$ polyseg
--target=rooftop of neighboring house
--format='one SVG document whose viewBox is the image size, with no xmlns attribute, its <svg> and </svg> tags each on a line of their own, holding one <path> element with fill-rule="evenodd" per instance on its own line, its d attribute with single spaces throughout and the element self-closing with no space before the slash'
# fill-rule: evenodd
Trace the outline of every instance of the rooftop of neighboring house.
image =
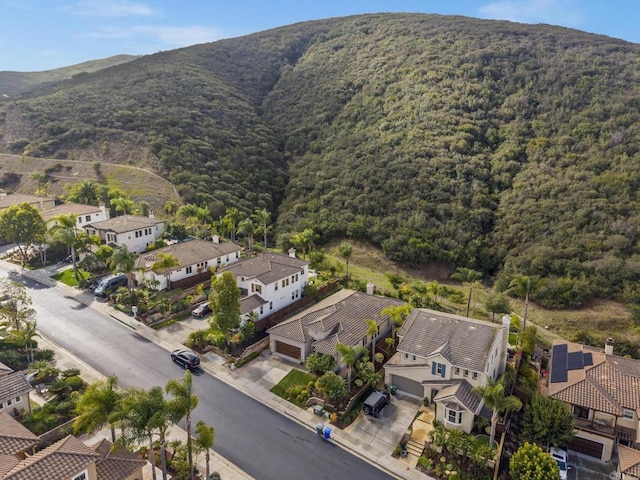
<svg viewBox="0 0 640 480">
<path fill-rule="evenodd" d="M 5 411 L 0 414 L 0 455 L 4 455 L 15 456 L 23 452 L 28 452 L 38 444 L 39 437 L 30 431 Z M 3 467 L 0 467 L 1 472 Z"/>
<path fill-rule="evenodd" d="M 140 254 L 136 262 L 136 268 L 140 268 L 151 269 L 151 265 L 158 260 L 159 254 L 172 255 L 178 260 L 179 266 L 174 268 L 179 268 L 192 265 L 217 258 L 222 256 L 241 251 L 242 247 L 230 241 L 220 242 L 207 241 L 198 239 L 195 239 L 173 244 L 151 251 Z M 216 265 L 209 265 L 210 268 Z"/>
<path fill-rule="evenodd" d="M 624 415 L 624 409 L 633 410 L 640 414 L 640 360 L 631 359 L 618 356 L 612 354 L 613 346 L 608 351 L 571 342 L 555 341 L 552 347 L 548 381 L 548 395 L 571 404 L 619 416 Z"/>
<path fill-rule="evenodd" d="M 267 285 L 286 278 L 297 273 L 300 273 L 303 268 L 308 265 L 307 261 L 299 259 L 293 256 L 275 253 L 265 252 L 250 258 L 246 258 L 225 267 L 220 271 L 230 271 L 235 277 L 254 278 Z"/>
<path fill-rule="evenodd" d="M 100 457 L 96 464 L 96 472 L 99 480 L 124 480 L 137 470 L 144 466 L 147 463 L 134 454 L 124 449 L 120 449 L 112 451 L 112 443 L 104 439 L 91 447 Z"/>
<path fill-rule="evenodd" d="M 386 321 L 388 317 L 380 314 L 384 308 L 404 305 L 405 302 L 393 298 L 371 295 L 361 292 L 352 291 L 348 296 L 344 297 L 344 290 L 336 303 L 318 310 L 311 311 L 300 317 L 285 321 L 267 330 L 268 333 L 303 343 L 313 340 L 312 332 L 330 332 L 329 337 L 313 342 L 315 352 L 334 355 L 336 344 L 355 345 L 360 345 L 363 338 L 367 336 L 368 326 L 366 320 L 371 319 L 380 325 Z"/>
<path fill-rule="evenodd" d="M 127 214 L 110 218 L 110 219 L 97 222 L 93 222 L 84 226 L 85 227 L 91 227 L 97 230 L 104 230 L 111 231 L 118 234 L 129 232 L 165 223 L 160 219 L 146 217 Z"/>
<path fill-rule="evenodd" d="M 415 308 L 407 317 L 398 334 L 400 340 L 396 351 L 425 358 L 439 353 L 454 366 L 479 372 L 483 372 L 497 333 L 503 325 L 432 310 Z"/>
<path fill-rule="evenodd" d="M 47 205 L 52 203 L 55 203 L 55 199 L 51 197 L 46 197 L 16 193 L 11 194 L 0 195 L 0 210 L 7 208 L 14 205 L 18 205 L 26 203 L 36 206 L 37 209 L 42 209 L 43 205 Z"/>
<path fill-rule="evenodd" d="M 640 451 L 620 444 L 618 444 L 617 447 L 618 451 L 619 469 L 621 473 L 637 478 L 640 477 Z"/>
<path fill-rule="evenodd" d="M 253 295 L 245 297 L 240 300 L 240 313 L 243 315 L 255 310 L 261 306 L 267 304 L 265 303 L 269 303 L 257 294 L 253 294 Z"/>
<path fill-rule="evenodd" d="M 58 216 L 74 214 L 79 216 L 97 213 L 101 212 L 103 210 L 108 213 L 108 210 L 104 207 L 74 203 L 65 203 L 49 208 L 44 209 L 40 212 L 46 223 Z"/>
<path fill-rule="evenodd" d="M 454 383 L 441 389 L 434 398 L 434 402 L 442 402 L 446 404 L 451 400 L 454 399 L 465 408 L 471 412 L 476 413 L 481 402 L 481 397 L 473 391 L 473 388 L 469 382 L 463 379 L 455 381 Z"/>
<path fill-rule="evenodd" d="M 19 371 L 14 371 L 0 362 L 0 403 L 3 403 L 10 399 L 14 399 L 19 396 L 30 392 L 33 388 L 27 380 L 23 372 Z"/>
</svg>

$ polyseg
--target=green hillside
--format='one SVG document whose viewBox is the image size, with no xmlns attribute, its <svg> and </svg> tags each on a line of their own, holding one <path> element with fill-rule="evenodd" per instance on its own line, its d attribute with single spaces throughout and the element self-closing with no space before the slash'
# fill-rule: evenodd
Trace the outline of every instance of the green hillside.
<svg viewBox="0 0 640 480">
<path fill-rule="evenodd" d="M 174 183 L 185 202 L 208 205 L 215 219 L 231 206 L 247 213 L 263 207 L 278 213 L 277 232 L 281 237 L 312 227 L 324 241 L 343 236 L 373 241 L 392 259 L 416 265 L 437 261 L 476 269 L 505 283 L 514 272 L 534 277 L 534 298 L 547 307 L 577 306 L 595 295 L 640 301 L 640 223 L 638 195 L 640 184 L 640 45 L 559 27 L 418 14 L 377 14 L 302 23 L 247 36 L 153 55 L 41 88 L 0 107 L 1 149 L 8 153 L 136 165 L 154 169 Z"/>
</svg>

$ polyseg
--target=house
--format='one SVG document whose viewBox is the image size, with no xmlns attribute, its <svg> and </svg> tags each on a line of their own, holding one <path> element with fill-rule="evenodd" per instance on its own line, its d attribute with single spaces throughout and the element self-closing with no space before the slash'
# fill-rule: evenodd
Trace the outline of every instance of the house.
<svg viewBox="0 0 640 480">
<path fill-rule="evenodd" d="M 142 467 L 147 463 L 128 451 L 122 450 L 111 451 L 111 443 L 105 439 L 93 446 L 88 446 L 75 437 L 71 435 L 42 450 L 32 455 L 21 458 L 17 456 L 5 455 L 0 455 L 0 480 L 130 480 L 142 480 Z M 0 444 L 0 450 L 4 448 Z M 0 442 L 4 439 L 0 437 Z"/>
<path fill-rule="evenodd" d="M 30 431 L 5 411 L 0 414 L 0 478 L 7 471 L 29 455 L 34 453 L 36 447 L 39 442 L 39 437 Z"/>
<path fill-rule="evenodd" d="M 13 194 L 8 194 L 4 193 L 0 193 L 0 211 L 15 205 L 19 205 L 26 203 L 41 211 L 55 207 L 55 198 L 51 197 L 45 197 L 15 193 Z"/>
<path fill-rule="evenodd" d="M 577 452 L 605 461 L 610 461 L 616 444 L 636 449 L 640 443 L 639 415 L 640 411 L 640 360 L 631 359 L 613 355 L 613 340 L 608 338 L 604 350 L 570 342 L 556 341 L 552 346 L 549 372 L 546 393 L 552 398 L 563 401 L 571 405 L 574 416 L 575 435 L 568 447 Z"/>
<path fill-rule="evenodd" d="M 621 480 L 640 480 L 640 451 L 620 444 L 617 445 L 618 454 L 618 473 Z"/>
<path fill-rule="evenodd" d="M 31 407 L 29 394 L 33 389 L 22 372 L 13 370 L 5 364 L 0 363 L 0 412 L 5 412 L 14 417 L 20 416 L 22 410 L 31 413 Z"/>
<path fill-rule="evenodd" d="M 342 290 L 321 303 L 306 310 L 300 315 L 271 327 L 267 331 L 270 337 L 270 349 L 274 354 L 304 363 L 309 355 L 314 352 L 331 355 L 338 359 L 336 344 L 370 347 L 371 343 L 388 335 L 392 327 L 390 317 L 381 314 L 382 310 L 388 307 L 399 306 L 406 303 L 396 299 L 347 290 Z M 378 326 L 376 334 L 368 335 L 367 319 L 374 320 Z"/>
<path fill-rule="evenodd" d="M 399 342 L 396 353 L 385 365 L 385 383 L 392 385 L 406 394 L 437 404 L 437 419 L 449 428 L 461 429 L 468 433 L 472 430 L 476 416 L 481 413 L 483 402 L 473 387 L 486 385 L 489 379 L 496 379 L 505 371 L 510 317 L 504 317 L 501 324 L 493 323 L 426 309 L 414 309 L 408 316 L 398 334 Z"/>
<path fill-rule="evenodd" d="M 49 208 L 43 209 L 41 214 L 46 223 L 50 226 L 55 222 L 55 218 L 61 215 L 68 215 L 72 214 L 76 215 L 76 225 L 79 230 L 85 225 L 96 222 L 101 222 L 110 218 L 110 213 L 104 204 L 97 206 L 73 203 L 64 203 Z"/>
<path fill-rule="evenodd" d="M 129 251 L 139 253 L 145 251 L 149 244 L 153 243 L 160 239 L 164 230 L 164 221 L 150 217 L 137 216 L 128 214 L 104 220 L 83 225 L 84 230 L 90 235 L 98 235 L 102 241 L 112 246 L 117 247 L 126 246 Z"/>
<path fill-rule="evenodd" d="M 172 284 L 193 277 L 195 283 L 211 278 L 211 268 L 219 268 L 237 262 L 240 258 L 242 247 L 230 241 L 220 242 L 219 237 L 214 236 L 212 241 L 195 239 L 173 244 L 141 254 L 136 261 L 135 267 L 136 271 L 135 276 L 136 280 L 139 284 L 146 280 L 152 280 L 151 284 L 157 284 L 155 288 L 162 290 L 168 287 L 168 279 Z M 170 278 L 165 271 L 153 270 L 152 265 L 160 258 L 160 254 L 173 255 L 179 264 L 168 272 Z"/>
<path fill-rule="evenodd" d="M 219 275 L 227 271 L 233 274 L 241 291 L 241 312 L 246 319 L 252 310 L 261 319 L 299 300 L 302 296 L 304 287 L 308 284 L 309 273 L 308 262 L 297 258 L 294 250 L 287 255 L 265 252 L 249 258 L 242 259 L 221 269 Z"/>
</svg>

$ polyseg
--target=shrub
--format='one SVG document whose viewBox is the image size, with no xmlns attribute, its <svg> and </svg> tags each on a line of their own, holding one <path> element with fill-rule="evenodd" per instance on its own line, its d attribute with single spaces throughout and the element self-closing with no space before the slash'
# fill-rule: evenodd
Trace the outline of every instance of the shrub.
<svg viewBox="0 0 640 480">
<path fill-rule="evenodd" d="M 236 367 L 240 367 L 251 361 L 259 356 L 259 352 L 252 352 L 252 353 L 245 357 L 235 362 Z"/>
<path fill-rule="evenodd" d="M 424 469 L 429 470 L 433 469 L 433 461 L 429 458 L 422 456 L 421 455 L 418 459 L 418 465 Z"/>
<path fill-rule="evenodd" d="M 67 379 L 70 377 L 76 377 L 80 375 L 80 370 L 77 368 L 69 368 L 71 369 L 67 369 L 60 373 L 63 379 Z"/>
<path fill-rule="evenodd" d="M 53 350 L 49 349 L 44 349 L 42 350 L 38 350 L 34 352 L 34 360 L 37 361 L 39 360 L 50 361 L 55 357 L 55 353 Z"/>
<path fill-rule="evenodd" d="M 334 356 L 322 354 L 317 352 L 312 352 L 307 358 L 306 362 L 306 366 L 313 374 L 321 375 L 329 371 L 332 371 L 335 364 Z"/>
<path fill-rule="evenodd" d="M 63 381 L 70 387 L 72 391 L 82 391 L 86 387 L 86 383 L 83 379 L 78 376 L 71 376 L 67 378 Z"/>
</svg>

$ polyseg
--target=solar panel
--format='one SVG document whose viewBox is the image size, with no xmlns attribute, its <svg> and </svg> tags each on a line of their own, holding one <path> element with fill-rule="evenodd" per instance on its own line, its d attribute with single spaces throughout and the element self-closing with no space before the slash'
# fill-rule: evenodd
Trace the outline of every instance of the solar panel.
<svg viewBox="0 0 640 480">
<path fill-rule="evenodd" d="M 583 360 L 584 365 L 587 366 L 593 365 L 593 360 L 592 353 L 584 353 Z"/>
<path fill-rule="evenodd" d="M 552 352 L 550 380 L 551 383 L 558 383 L 567 381 L 568 377 L 567 372 L 567 364 L 568 348 L 566 344 L 553 345 Z"/>
<path fill-rule="evenodd" d="M 583 351 L 578 351 L 576 352 L 572 352 L 568 354 L 568 360 L 567 364 L 568 370 L 576 370 L 583 369 L 584 365 L 583 360 Z"/>
</svg>

